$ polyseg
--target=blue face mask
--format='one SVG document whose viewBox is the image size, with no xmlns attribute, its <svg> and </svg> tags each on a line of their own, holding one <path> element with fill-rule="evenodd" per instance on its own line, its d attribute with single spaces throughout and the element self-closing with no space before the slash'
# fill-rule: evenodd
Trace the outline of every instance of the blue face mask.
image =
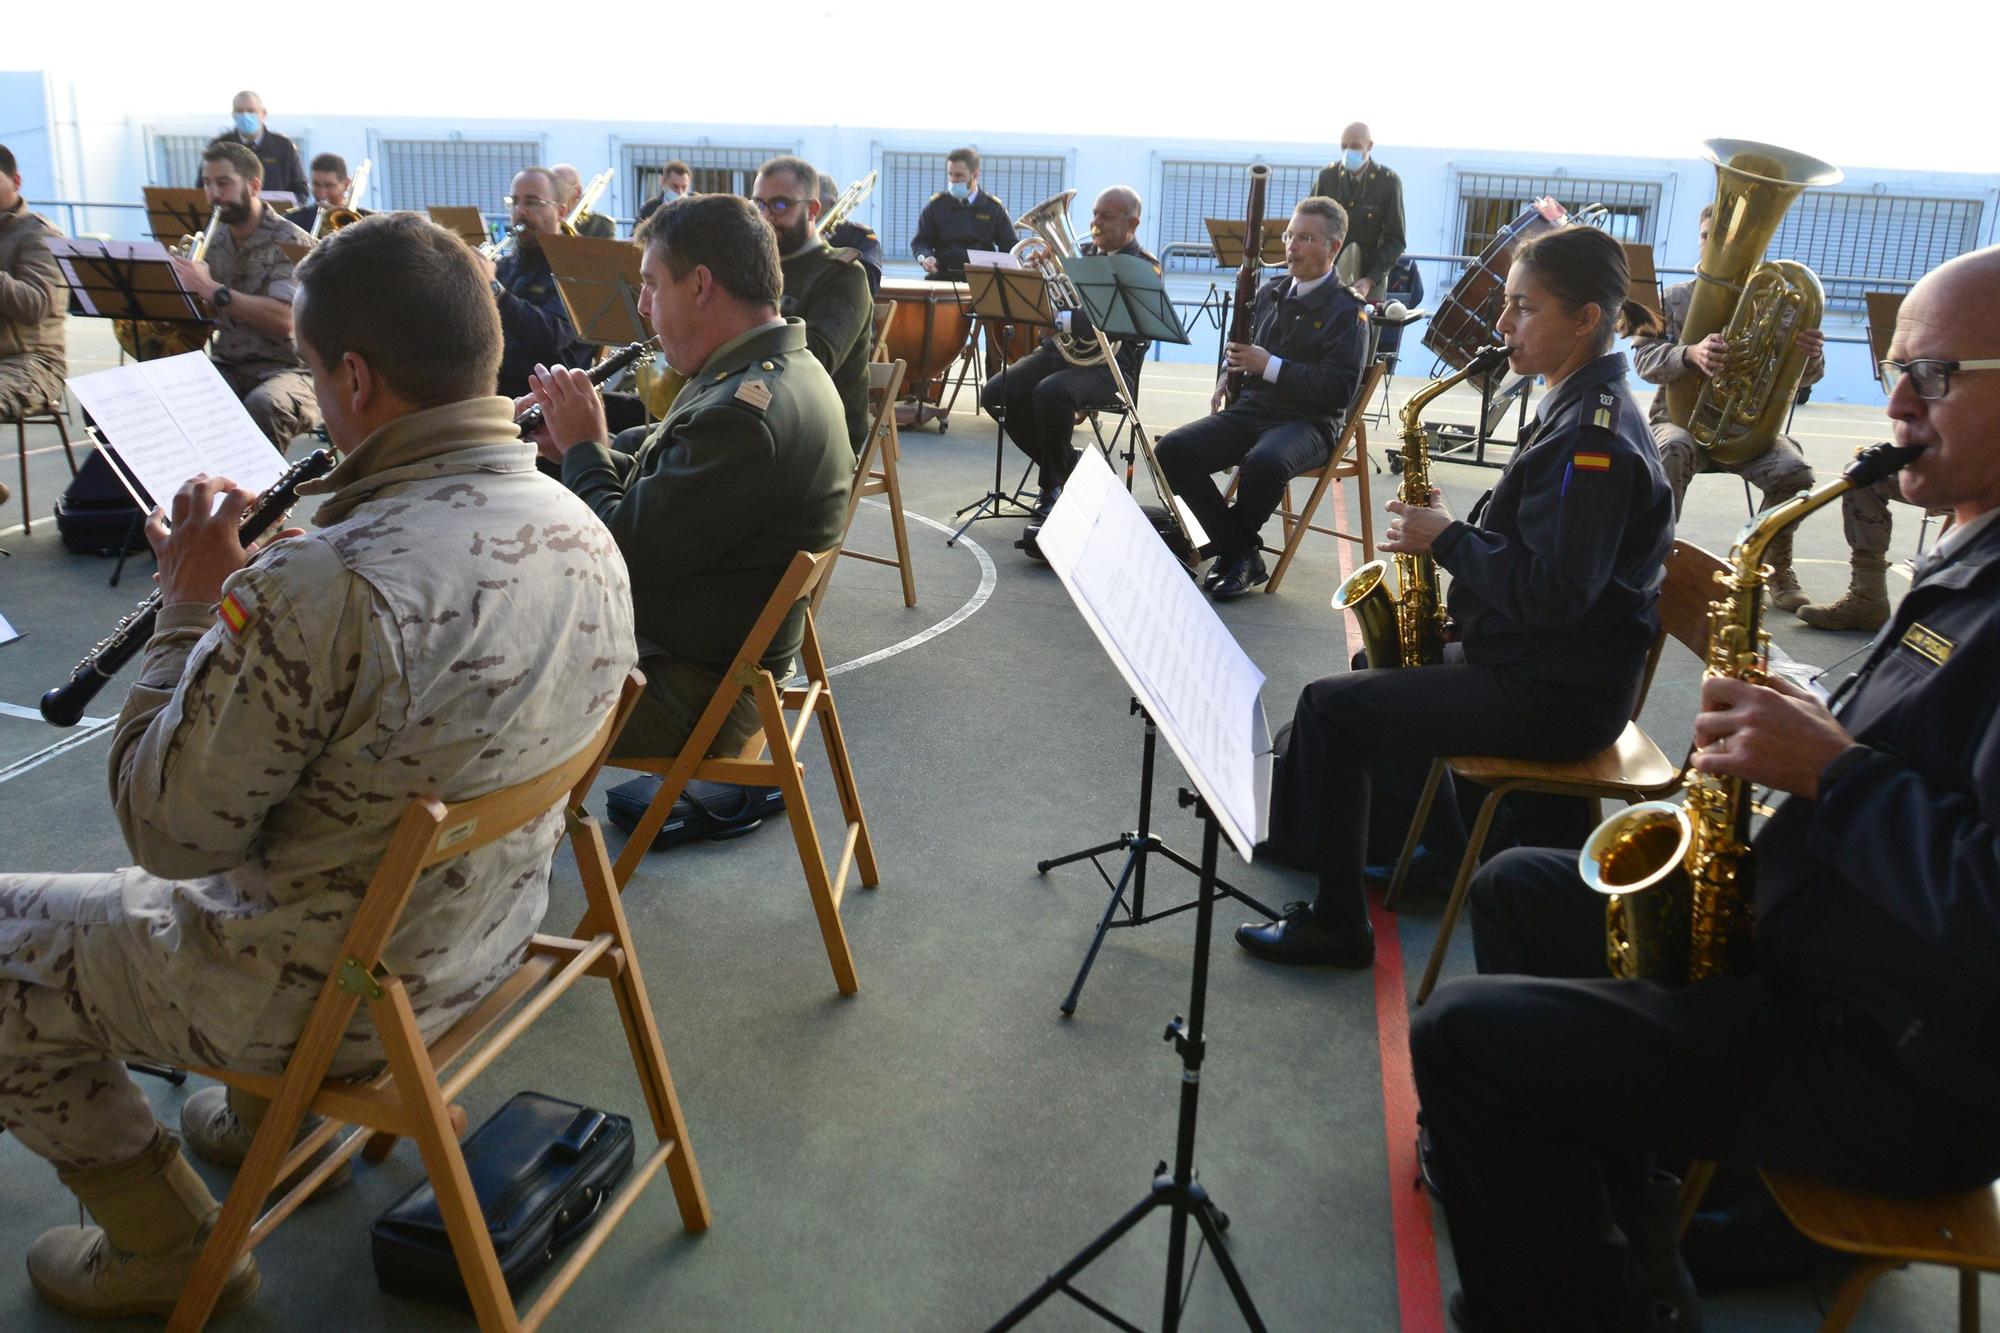
<svg viewBox="0 0 2000 1333">
<path fill-rule="evenodd" d="M 249 112 L 238 112 L 233 114 L 233 121 L 239 133 L 246 137 L 254 137 L 260 129 L 259 119 L 256 114 Z"/>
<path fill-rule="evenodd" d="M 963 201 L 968 198 L 972 188 L 969 182 L 950 182 L 947 190 L 953 198 Z"/>
<path fill-rule="evenodd" d="M 1366 151 L 1359 149 L 1344 149 L 1342 156 L 1344 168 L 1350 172 L 1359 172 L 1364 166 L 1366 159 Z"/>
</svg>

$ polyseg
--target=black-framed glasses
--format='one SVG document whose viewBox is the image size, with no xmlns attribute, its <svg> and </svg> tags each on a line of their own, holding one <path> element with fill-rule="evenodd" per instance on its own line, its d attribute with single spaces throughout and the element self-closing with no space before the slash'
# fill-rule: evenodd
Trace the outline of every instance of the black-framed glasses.
<svg viewBox="0 0 2000 1333">
<path fill-rule="evenodd" d="M 1918 398 L 1931 401 L 1942 400 L 1948 395 L 1952 374 L 2000 369 L 2000 359 L 1953 360 L 1929 358 L 1921 358 L 1906 362 L 1885 359 L 1878 362 L 1878 369 L 1884 390 L 1892 394 L 1905 374 L 1909 374 Z"/>
<path fill-rule="evenodd" d="M 802 208 L 811 201 L 801 198 L 781 197 L 769 200 L 758 198 L 751 200 L 762 213 L 778 218 L 784 218 L 795 208 Z"/>
</svg>

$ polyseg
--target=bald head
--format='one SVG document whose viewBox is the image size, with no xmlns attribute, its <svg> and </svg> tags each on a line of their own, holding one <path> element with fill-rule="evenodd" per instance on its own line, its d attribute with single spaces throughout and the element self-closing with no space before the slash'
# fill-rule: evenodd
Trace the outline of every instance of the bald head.
<svg viewBox="0 0 2000 1333">
<path fill-rule="evenodd" d="M 559 163 L 550 168 L 550 174 L 554 180 L 558 195 L 558 200 L 565 214 L 581 195 L 582 184 L 579 171 L 571 164 Z"/>
<path fill-rule="evenodd" d="M 1342 149 L 1357 148 L 1366 151 L 1372 149 L 1373 143 L 1372 136 L 1368 125 L 1360 122 L 1350 123 L 1342 132 L 1340 141 Z"/>
<path fill-rule="evenodd" d="M 1101 252 L 1109 254 L 1123 249 L 1135 239 L 1140 219 L 1142 203 L 1139 194 L 1129 186 L 1115 185 L 1102 191 L 1094 201 L 1090 227 L 1091 237 Z"/>
<path fill-rule="evenodd" d="M 1896 382 L 1887 407 L 1899 443 L 1923 448 L 1923 453 L 1900 475 L 1903 498 L 1927 508 L 1950 508 L 1961 524 L 2000 506 L 2000 369 L 1963 366 L 1943 372 L 1943 397 L 1926 398 L 1918 393 L 1918 376 L 1905 373 Z M 1912 289 L 1900 308 L 1887 359 L 1904 364 L 1921 361 L 1966 363 L 2000 359 L 2000 245 L 1962 255 L 1931 272 Z"/>
<path fill-rule="evenodd" d="M 265 114 L 265 107 L 259 94 L 251 90 L 243 90 L 234 95 L 232 102 L 232 111 L 245 111 L 260 115 Z"/>
</svg>

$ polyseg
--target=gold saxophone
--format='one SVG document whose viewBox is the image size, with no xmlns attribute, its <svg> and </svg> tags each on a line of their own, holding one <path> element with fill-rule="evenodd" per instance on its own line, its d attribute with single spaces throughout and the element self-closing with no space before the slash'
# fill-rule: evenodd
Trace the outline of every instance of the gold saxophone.
<svg viewBox="0 0 2000 1333">
<path fill-rule="evenodd" d="M 1429 555 L 1396 554 L 1394 558 L 1400 596 L 1391 593 L 1386 584 L 1387 562 L 1375 559 L 1352 573 L 1339 587 L 1331 600 L 1332 608 L 1355 613 L 1370 667 L 1413 667 L 1441 662 L 1446 614 L 1434 558 Z M 1431 490 L 1427 432 L 1420 415 L 1429 403 L 1462 382 L 1501 366 L 1509 354 L 1504 346 L 1483 348 L 1460 370 L 1415 392 L 1401 410 L 1402 465 L 1399 498 L 1407 505 L 1427 506 Z"/>
<path fill-rule="evenodd" d="M 1752 806 L 1743 780 L 1702 773 L 1690 765 L 1684 777 L 1685 807 L 1664 801 L 1637 803 L 1609 817 L 1592 833 L 1579 856 L 1579 870 L 1587 885 L 1607 895 L 1607 961 L 1612 975 L 1676 986 L 1708 977 L 1745 971 L 1751 963 L 1749 833 Z M 1743 529 L 1730 553 L 1731 574 L 1715 576 L 1725 591 L 1709 609 L 1709 641 L 1704 678 L 1724 676 L 1760 683 L 1768 674 L 1768 634 L 1762 627 L 1763 590 L 1769 571 L 1762 558 L 1777 535 L 1851 489 L 1867 485 L 1906 466 L 1918 449 L 1883 443 L 1862 451 L 1838 479 L 1766 512 Z"/>
</svg>

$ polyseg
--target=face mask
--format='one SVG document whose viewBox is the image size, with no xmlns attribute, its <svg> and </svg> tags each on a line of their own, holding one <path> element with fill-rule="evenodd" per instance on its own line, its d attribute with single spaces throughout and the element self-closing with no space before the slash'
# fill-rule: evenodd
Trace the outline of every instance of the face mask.
<svg viewBox="0 0 2000 1333">
<path fill-rule="evenodd" d="M 249 112 L 239 112 L 233 114 L 233 120 L 238 132 L 247 137 L 256 135 L 260 128 L 258 116 Z"/>
<path fill-rule="evenodd" d="M 967 182 L 951 182 L 948 187 L 949 192 L 952 197 L 962 201 L 968 198 L 971 191 L 971 185 Z"/>
<path fill-rule="evenodd" d="M 1350 172 L 1357 172 L 1361 170 L 1366 160 L 1365 150 L 1355 149 L 1347 149 L 1343 151 L 1342 159 L 1344 167 Z"/>
</svg>

